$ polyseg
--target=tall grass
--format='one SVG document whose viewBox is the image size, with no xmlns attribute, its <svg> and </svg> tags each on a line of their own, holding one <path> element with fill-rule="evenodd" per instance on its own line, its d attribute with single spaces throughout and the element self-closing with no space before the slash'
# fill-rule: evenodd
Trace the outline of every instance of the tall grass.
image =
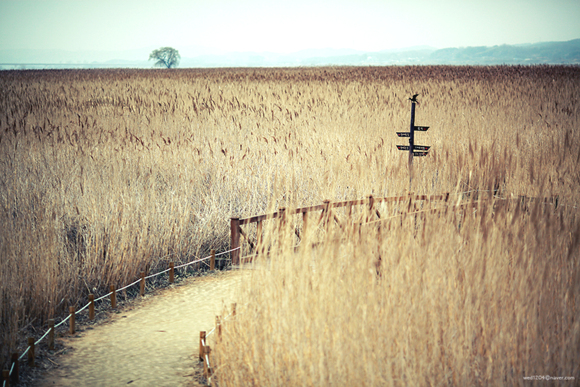
<svg viewBox="0 0 580 387">
<path fill-rule="evenodd" d="M 486 198 L 465 210 L 454 210 L 454 205 L 446 212 L 394 218 L 383 222 L 379 238 L 376 227 L 365 226 L 361 233 L 336 229 L 327 233 L 326 244 L 312 251 L 307 237 L 296 254 L 292 251 L 294 241 L 287 239 L 284 253 L 254 262 L 252 275 L 238 304 L 236 317 L 223 324 L 222 340 L 214 343 L 216 378 L 220 386 L 275 385 L 414 385 L 528 385 L 524 377 L 544 375 L 579 378 L 578 351 L 580 343 L 580 323 L 578 319 L 580 286 L 579 254 L 580 234 L 577 214 L 538 202 L 529 206 Z M 566 381 L 563 385 L 577 385 L 576 381 Z"/>
<path fill-rule="evenodd" d="M 12 71 L 0 73 L 0 213 L 2 228 L 0 235 L 0 311 L 2 358 L 18 347 L 18 331 L 29 323 L 42 326 L 48 318 L 61 315 L 69 305 L 80 303 L 90 292 L 102 294 L 110 284 L 121 285 L 133 280 L 144 267 L 164 267 L 169 260 L 181 261 L 228 247 L 229 217 L 259 214 L 274 208 L 318 204 L 322 201 L 403 194 L 407 192 L 430 193 L 499 189 L 500 195 L 558 196 L 560 204 L 578 204 L 580 147 L 577 67 L 540 66 L 536 67 L 426 67 L 285 69 Z M 397 151 L 395 131 L 406 131 L 409 124 L 409 95 L 420 92 L 416 124 L 431 126 L 428 132 L 418 133 L 416 143 L 433 146 L 429 156 L 415 160 L 413 186 L 409 187 L 406 152 Z M 555 238 L 564 247 L 553 254 L 563 257 L 575 239 L 578 222 L 571 208 L 559 232 L 544 226 L 544 252 Z M 423 252 L 415 240 L 405 239 L 406 245 L 391 245 L 382 257 L 398 254 L 411 273 L 416 273 L 412 256 Z M 425 265 L 440 264 L 434 273 L 440 273 L 453 245 L 458 251 L 464 237 L 455 236 L 457 241 L 426 253 Z M 502 239 L 512 232 L 514 240 L 528 237 L 526 223 L 516 216 L 513 225 L 491 227 Z M 433 240 L 440 244 L 456 226 L 445 217 L 432 224 Z M 500 269 L 503 263 L 495 246 L 487 256 L 489 267 Z M 483 257 L 481 240 L 471 245 L 474 258 Z M 374 294 L 382 294 L 388 274 L 384 273 Z M 352 247 L 352 255 L 365 257 L 364 249 Z M 410 283 L 405 282 L 397 291 L 412 292 Z M 455 258 L 469 261 L 466 248 Z M 299 363 L 296 351 L 285 356 Z M 566 276 L 578 275 L 574 265 Z M 432 281 L 445 278 L 432 274 Z M 408 250 L 409 262 L 401 253 Z M 513 261 L 518 257 L 505 253 Z"/>
</svg>

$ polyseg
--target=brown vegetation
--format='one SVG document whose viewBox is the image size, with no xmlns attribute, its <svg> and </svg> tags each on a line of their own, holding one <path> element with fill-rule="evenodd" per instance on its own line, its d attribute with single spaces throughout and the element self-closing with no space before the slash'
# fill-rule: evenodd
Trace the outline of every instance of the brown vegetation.
<svg viewBox="0 0 580 387">
<path fill-rule="evenodd" d="M 524 375 L 545 374 L 579 377 L 577 350 L 580 346 L 578 314 L 580 232 L 577 211 L 580 181 L 579 67 L 539 66 L 535 67 L 413 67 L 289 69 L 14 71 L 0 73 L 0 312 L 2 359 L 18 347 L 18 330 L 30 323 L 40 325 L 84 300 L 89 293 L 104 294 L 109 286 L 130 283 L 146 265 L 152 269 L 207 253 L 211 248 L 228 249 L 229 217 L 257 215 L 276 208 L 320 204 L 324 199 L 339 200 L 408 193 L 407 153 L 396 150 L 396 132 L 409 130 L 409 95 L 420 93 L 416 124 L 432 127 L 416 136 L 416 144 L 433 146 L 429 156 L 415 160 L 414 193 L 431 194 L 479 190 L 496 192 L 496 198 L 459 218 L 455 211 L 414 221 L 392 222 L 379 243 L 374 227 L 361 234 L 345 232 L 346 241 L 327 243 L 313 254 L 288 250 L 273 258 L 269 276 L 260 275 L 246 293 L 248 304 L 224 333 L 217 357 L 221 384 L 387 384 L 430 385 L 518 384 Z M 559 206 L 496 204 L 513 195 L 558 198 Z M 370 269 L 380 251 L 383 269 L 380 278 Z M 335 230 L 316 234 L 336 241 Z"/>
</svg>

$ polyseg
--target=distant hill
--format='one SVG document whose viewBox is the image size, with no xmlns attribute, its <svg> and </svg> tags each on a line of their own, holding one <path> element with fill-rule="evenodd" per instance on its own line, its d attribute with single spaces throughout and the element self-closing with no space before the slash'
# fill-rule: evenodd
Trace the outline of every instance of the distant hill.
<svg viewBox="0 0 580 387">
<path fill-rule="evenodd" d="M 219 53 L 211 50 L 193 46 L 182 50 L 182 59 L 179 67 L 280 67 L 342 65 L 356 66 L 381 65 L 474 65 L 523 64 L 580 64 L 580 38 L 563 42 L 546 42 L 530 44 L 467 47 L 438 49 L 427 46 L 422 46 L 374 52 L 368 52 L 345 49 L 310 49 L 289 54 L 242 52 Z M 0 69 L 37 68 L 151 68 L 153 63 L 146 60 L 152 47 L 121 52 L 93 52 L 89 51 L 73 52 L 58 50 L 0 50 Z"/>
<path fill-rule="evenodd" d="M 580 39 L 570 40 L 572 41 L 560 42 L 550 42 L 520 45 L 506 45 L 487 47 L 447 48 L 432 52 L 426 60 L 434 64 L 580 64 Z"/>
</svg>

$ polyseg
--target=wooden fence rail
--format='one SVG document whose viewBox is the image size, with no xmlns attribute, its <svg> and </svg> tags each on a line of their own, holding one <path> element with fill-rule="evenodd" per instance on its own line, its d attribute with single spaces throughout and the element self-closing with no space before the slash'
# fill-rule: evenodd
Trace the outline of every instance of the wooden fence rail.
<svg viewBox="0 0 580 387">
<path fill-rule="evenodd" d="M 450 193 L 445 193 L 440 195 L 417 195 L 411 194 L 403 196 L 388 197 L 376 198 L 371 195 L 364 199 L 333 202 L 325 200 L 323 204 L 292 209 L 288 210 L 284 208 L 280 208 L 277 212 L 240 219 L 236 217 L 230 218 L 230 249 L 237 249 L 231 253 L 232 265 L 239 265 L 242 254 L 240 241 L 242 236 L 246 240 L 252 249 L 254 249 L 261 244 L 262 239 L 263 221 L 280 218 L 284 220 L 289 215 L 302 214 L 303 226 L 304 230 L 309 222 L 308 216 L 309 212 L 322 211 L 317 223 L 323 220 L 328 221 L 331 217 L 340 225 L 340 221 L 336 216 L 331 214 L 332 208 L 349 207 L 349 217 L 352 213 L 352 207 L 362 205 L 368 205 L 369 214 L 375 214 L 380 218 L 381 214 L 375 207 L 376 203 L 388 202 L 425 201 L 429 202 L 434 201 L 443 201 L 448 202 Z M 252 223 L 257 223 L 257 229 L 256 244 L 253 243 L 241 227 L 243 225 L 247 225 Z"/>
<path fill-rule="evenodd" d="M 302 214 L 302 227 L 304 231 L 309 223 L 309 212 L 322 211 L 317 221 L 326 223 L 332 219 L 342 228 L 341 223 L 337 216 L 331 213 L 333 208 L 349 207 L 348 216 L 352 216 L 352 206 L 368 205 L 368 215 L 364 223 L 369 223 L 376 214 L 377 219 L 371 223 L 382 222 L 382 215 L 376 207 L 377 203 L 402 202 L 410 202 L 406 212 L 411 211 L 414 202 L 429 202 L 442 201 L 448 203 L 451 193 L 445 193 L 438 195 L 416 195 L 412 194 L 401 196 L 376 198 L 371 195 L 364 199 L 333 202 L 325 200 L 323 204 L 292 209 L 280 208 L 277 212 L 244 218 L 230 217 L 230 249 L 237 249 L 231 252 L 231 265 L 239 265 L 242 256 L 241 237 L 249 244 L 251 249 L 257 251 L 257 246 L 261 245 L 263 234 L 263 221 L 277 219 L 284 221 L 290 215 Z M 521 195 L 513 195 L 508 198 L 496 198 L 496 200 L 503 200 L 514 201 L 524 205 L 533 202 L 539 202 L 553 205 L 557 208 L 559 204 L 559 197 L 532 197 Z M 494 197 L 492 192 L 484 191 L 471 191 L 469 192 L 461 192 L 457 194 L 469 197 L 469 202 L 463 202 L 459 207 L 464 208 L 468 203 L 472 203 L 483 194 L 487 193 Z M 244 231 L 241 226 L 250 224 L 257 223 L 256 230 L 256 239 L 255 244 Z M 299 229 L 295 229 L 296 236 L 300 237 Z"/>
</svg>

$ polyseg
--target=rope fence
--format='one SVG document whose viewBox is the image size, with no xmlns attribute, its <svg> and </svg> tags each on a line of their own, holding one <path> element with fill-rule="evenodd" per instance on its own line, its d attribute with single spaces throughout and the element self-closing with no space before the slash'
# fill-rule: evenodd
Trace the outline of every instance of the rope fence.
<svg viewBox="0 0 580 387">
<path fill-rule="evenodd" d="M 210 260 L 210 270 L 215 270 L 215 258 L 239 250 L 239 247 L 216 254 L 214 249 L 209 256 L 202 258 L 176 266 L 170 261 L 169 268 L 153 274 L 146 276 L 141 271 L 141 277 L 137 280 L 119 289 L 115 289 L 112 284 L 110 292 L 100 297 L 95 299 L 93 294 L 89 295 L 89 302 L 77 311 L 72 305 L 69 309 L 69 314 L 61 321 L 56 325 L 53 319 L 49 319 L 49 329 L 36 341 L 32 338 L 28 338 L 28 346 L 19 357 L 17 353 L 13 353 L 11 357 L 11 366 L 9 370 L 2 370 L 2 376 L 3 382 L 1 387 L 9 387 L 11 383 L 18 383 L 19 379 L 19 363 L 24 357 L 28 355 L 28 366 L 34 366 L 35 354 L 35 347 L 38 345 L 48 336 L 48 345 L 49 349 L 54 349 L 54 335 L 57 328 L 69 321 L 69 330 L 71 334 L 75 334 L 75 316 L 88 308 L 89 308 L 89 319 L 94 320 L 94 303 L 111 296 L 111 305 L 113 309 L 116 308 L 116 293 L 129 288 L 139 283 L 141 284 L 141 296 L 144 296 L 144 290 L 145 280 L 158 276 L 165 273 L 169 272 L 169 282 L 174 283 L 174 270 L 182 268 L 198 263 Z M 207 359 L 209 363 L 209 352 Z"/>
<path fill-rule="evenodd" d="M 221 325 L 231 317 L 235 317 L 236 313 L 236 303 L 233 303 L 231 312 L 223 319 L 220 316 L 216 316 L 216 324 L 214 328 L 207 333 L 204 331 L 200 331 L 199 359 L 199 360 L 203 362 L 203 373 L 209 385 L 211 385 L 211 378 L 214 373 L 214 369 L 211 365 L 210 360 L 211 347 L 207 343 L 207 339 L 215 332 L 217 332 L 219 341 L 221 338 Z"/>
</svg>

